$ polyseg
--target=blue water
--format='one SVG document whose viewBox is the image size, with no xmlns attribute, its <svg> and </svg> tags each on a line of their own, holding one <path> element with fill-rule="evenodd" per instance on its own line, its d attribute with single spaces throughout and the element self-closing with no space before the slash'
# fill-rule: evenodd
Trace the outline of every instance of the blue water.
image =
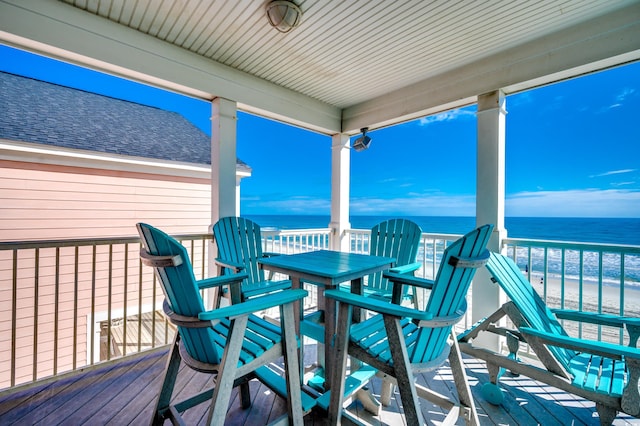
<svg viewBox="0 0 640 426">
<path fill-rule="evenodd" d="M 630 219 L 594 218 L 535 218 L 514 217 L 505 219 L 505 226 L 508 232 L 508 237 L 530 239 L 640 246 L 640 218 Z M 620 282 L 620 256 L 616 254 L 607 254 L 602 257 L 602 264 L 596 252 L 585 252 L 581 271 L 579 253 L 575 251 L 567 251 L 564 266 L 565 278 L 576 279 L 582 274 L 588 279 L 596 279 L 602 269 L 603 284 L 617 286 Z M 245 215 L 250 219 L 261 225 L 262 229 L 281 229 L 327 228 L 330 221 L 329 216 L 295 215 Z M 531 248 L 531 259 L 526 249 L 518 250 L 517 262 L 521 268 L 530 267 L 532 272 L 559 275 L 563 266 L 562 254 L 560 250 L 551 249 L 546 252 L 541 248 Z M 463 234 L 475 228 L 475 217 L 437 217 L 415 216 L 407 218 L 419 224 L 423 232 L 442 234 Z M 625 256 L 625 286 L 640 287 L 640 255 Z M 390 218 L 385 216 L 352 216 L 351 227 L 355 229 L 369 229 L 377 223 Z"/>
<path fill-rule="evenodd" d="M 509 238 L 519 238 L 568 241 L 611 244 L 640 245 L 640 218 L 625 219 L 621 218 L 543 218 L 509 217 L 504 220 Z M 247 215 L 245 216 L 259 224 L 264 228 L 289 229 L 312 228 L 327 228 L 330 221 L 329 216 L 299 215 Z M 408 216 L 407 218 L 419 224 L 423 231 L 429 233 L 464 234 L 475 227 L 475 217 Z M 350 220 L 352 229 L 369 229 L 378 222 L 391 218 L 387 216 L 352 216 Z"/>
</svg>

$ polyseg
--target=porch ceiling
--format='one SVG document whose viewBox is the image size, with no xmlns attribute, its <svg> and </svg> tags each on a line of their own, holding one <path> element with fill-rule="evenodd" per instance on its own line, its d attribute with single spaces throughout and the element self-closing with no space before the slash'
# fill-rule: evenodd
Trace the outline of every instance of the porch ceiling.
<svg viewBox="0 0 640 426">
<path fill-rule="evenodd" d="M 476 95 L 500 88 L 513 91 L 640 58 L 640 3 L 636 0 L 591 0 L 485 1 L 295 0 L 304 13 L 301 25 L 286 35 L 269 27 L 264 13 L 267 0 L 209 1 L 179 0 L 38 0 L 0 0 L 0 41 L 207 99 L 220 95 L 239 102 L 240 108 L 327 133 L 341 131 L 352 133 L 364 126 L 379 127 L 476 101 Z"/>
</svg>

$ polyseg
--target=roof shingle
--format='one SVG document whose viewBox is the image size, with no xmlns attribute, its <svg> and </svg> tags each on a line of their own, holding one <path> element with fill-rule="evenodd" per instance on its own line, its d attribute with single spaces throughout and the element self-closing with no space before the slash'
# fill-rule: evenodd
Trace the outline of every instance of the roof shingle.
<svg viewBox="0 0 640 426">
<path fill-rule="evenodd" d="M 115 154 L 211 165 L 211 138 L 178 113 L 62 86 L 0 71 L 0 138 L 35 143 Z M 236 168 L 249 171 L 250 167 L 238 159 Z"/>
</svg>

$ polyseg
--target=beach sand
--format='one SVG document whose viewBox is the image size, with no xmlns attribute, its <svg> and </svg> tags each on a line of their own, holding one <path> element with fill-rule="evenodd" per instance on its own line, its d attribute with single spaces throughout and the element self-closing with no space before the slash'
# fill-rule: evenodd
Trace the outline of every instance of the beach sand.
<svg viewBox="0 0 640 426">
<path fill-rule="evenodd" d="M 578 280 L 565 279 L 564 286 L 564 306 L 561 305 L 562 289 L 562 284 L 559 277 L 547 276 L 547 284 L 543 284 L 541 275 L 533 273 L 530 280 L 534 288 L 550 308 L 559 308 L 597 313 L 600 301 L 602 306 L 601 313 L 616 315 L 622 315 L 630 317 L 640 317 L 640 291 L 634 287 L 624 288 L 624 292 L 621 296 L 621 288 L 617 286 L 602 285 L 602 292 L 599 292 L 598 282 L 583 280 L 581 289 Z M 569 335 L 579 337 L 597 340 L 599 332 L 598 327 L 593 325 L 583 325 L 581 335 L 577 323 L 570 321 L 564 321 L 563 326 Z M 619 343 L 619 329 L 610 327 L 601 327 L 602 340 L 613 343 Z M 625 332 L 624 344 L 628 343 L 628 336 Z M 582 293 L 582 305 L 578 304 Z M 624 310 L 620 310 L 622 299 Z"/>
</svg>

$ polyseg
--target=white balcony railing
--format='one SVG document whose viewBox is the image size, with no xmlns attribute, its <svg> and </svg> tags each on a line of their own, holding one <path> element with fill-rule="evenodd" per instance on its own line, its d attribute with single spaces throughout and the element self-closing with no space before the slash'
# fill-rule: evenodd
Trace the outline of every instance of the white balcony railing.
<svg viewBox="0 0 640 426">
<path fill-rule="evenodd" d="M 150 268 L 143 267 L 139 260 L 139 239 L 130 238 L 16 242 L 0 242 L 0 303 L 6 319 L 0 324 L 0 393 L 10 392 L 26 384 L 48 380 L 101 363 L 161 346 L 171 342 L 174 331 L 160 312 L 162 293 Z M 640 268 L 640 247 L 512 239 L 507 239 L 504 247 L 508 254 L 515 258 L 550 306 L 638 316 L 635 288 L 639 283 L 635 275 Z M 330 232 L 329 228 L 279 231 L 262 230 L 264 251 L 291 253 L 330 248 Z M 444 249 L 459 235 L 424 233 L 417 259 L 423 264 L 415 275 L 427 278 L 434 278 Z M 206 234 L 176 236 L 188 248 L 197 278 L 207 277 L 210 235 Z M 351 252 L 369 253 L 369 230 L 347 230 Z M 594 333 L 598 339 L 619 341 L 624 338 L 620 335 L 612 335 L 605 330 L 582 330 L 578 333 Z M 466 328 L 472 324 L 466 319 L 459 327 Z"/>
</svg>

